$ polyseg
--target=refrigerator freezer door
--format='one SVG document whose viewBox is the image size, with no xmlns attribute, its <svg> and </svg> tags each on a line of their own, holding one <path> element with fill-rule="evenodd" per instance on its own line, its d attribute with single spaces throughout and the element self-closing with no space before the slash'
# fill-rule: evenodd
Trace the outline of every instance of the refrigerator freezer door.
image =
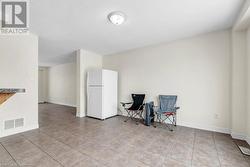
<svg viewBox="0 0 250 167">
<path fill-rule="evenodd" d="M 88 100 L 87 109 L 87 116 L 96 118 L 101 119 L 103 119 L 102 112 L 102 93 L 103 87 L 99 87 L 95 86 L 97 87 L 93 86 L 95 87 L 88 87 L 88 98 L 87 102 Z"/>
<path fill-rule="evenodd" d="M 89 85 L 98 85 L 96 86 L 100 85 L 103 85 L 102 78 L 102 70 L 92 70 L 88 72 L 88 76 L 87 83 Z"/>
</svg>

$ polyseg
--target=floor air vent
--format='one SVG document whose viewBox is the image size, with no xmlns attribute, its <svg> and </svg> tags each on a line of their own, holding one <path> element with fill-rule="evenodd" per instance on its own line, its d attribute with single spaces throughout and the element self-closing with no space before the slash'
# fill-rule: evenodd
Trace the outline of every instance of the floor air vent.
<svg viewBox="0 0 250 167">
<path fill-rule="evenodd" d="M 240 146 L 239 147 L 239 148 L 244 155 L 250 156 L 250 149 L 246 147 Z"/>
<path fill-rule="evenodd" d="M 4 129 L 7 130 L 15 128 L 23 127 L 24 125 L 24 118 L 18 118 L 20 119 L 10 120 L 6 120 L 4 123 Z"/>
</svg>

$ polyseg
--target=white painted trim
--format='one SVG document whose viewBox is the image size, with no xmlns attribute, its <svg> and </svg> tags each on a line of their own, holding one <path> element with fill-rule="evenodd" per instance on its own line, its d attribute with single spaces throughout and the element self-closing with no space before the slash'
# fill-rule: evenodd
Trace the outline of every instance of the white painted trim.
<svg viewBox="0 0 250 167">
<path fill-rule="evenodd" d="M 195 124 L 187 122 L 182 122 L 178 123 L 177 121 L 177 125 L 187 127 L 198 129 L 210 131 L 222 133 L 229 134 L 231 133 L 231 130 L 227 128 L 218 127 L 214 126 L 207 126 Z"/>
<path fill-rule="evenodd" d="M 61 105 L 73 107 L 76 107 L 76 105 L 64 103 L 53 101 L 48 101 L 48 103 L 56 104 Z"/>
<path fill-rule="evenodd" d="M 83 118 L 81 117 L 86 117 L 86 114 L 78 112 L 76 113 L 76 117 Z"/>
<path fill-rule="evenodd" d="M 241 133 L 233 132 L 231 132 L 231 135 L 233 139 L 246 140 L 246 135 Z"/>
<path fill-rule="evenodd" d="M 37 124 L 35 125 L 34 125 L 26 127 L 18 128 L 9 130 L 5 130 L 3 134 L 0 135 L 0 138 L 16 134 L 32 130 L 40 128 L 39 127 L 39 125 Z"/>
</svg>

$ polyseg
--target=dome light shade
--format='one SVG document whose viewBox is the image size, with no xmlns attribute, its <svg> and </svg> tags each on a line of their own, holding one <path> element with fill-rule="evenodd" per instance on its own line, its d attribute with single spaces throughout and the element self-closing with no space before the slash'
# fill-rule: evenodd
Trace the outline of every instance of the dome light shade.
<svg viewBox="0 0 250 167">
<path fill-rule="evenodd" d="M 124 23 L 125 19 L 126 19 L 124 14 L 121 12 L 113 12 L 109 14 L 108 17 L 109 20 L 112 24 L 117 25 L 122 25 L 120 24 Z"/>
</svg>

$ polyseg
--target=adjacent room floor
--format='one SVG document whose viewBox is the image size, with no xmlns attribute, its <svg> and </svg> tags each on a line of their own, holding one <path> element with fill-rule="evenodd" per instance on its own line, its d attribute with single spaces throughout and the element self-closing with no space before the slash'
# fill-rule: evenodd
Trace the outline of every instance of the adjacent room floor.
<svg viewBox="0 0 250 167">
<path fill-rule="evenodd" d="M 52 104 L 39 104 L 39 117 L 40 129 L 0 139 L 0 166 L 36 166 L 50 167 L 63 166 L 68 167 L 72 166 L 89 167 L 95 166 L 120 167 L 162 167 L 166 166 L 183 167 L 203 167 L 208 166 L 215 167 L 219 166 L 226 167 L 247 167 L 250 163 L 250 157 L 243 156 L 229 135 L 205 131 L 183 127 L 179 127 L 173 132 L 168 131 L 168 129 L 161 127 L 147 127 L 141 124 L 137 125 L 133 122 L 123 122 L 124 117 L 119 116 L 104 121 L 88 118 L 75 118 L 75 108 L 68 107 Z"/>
</svg>

